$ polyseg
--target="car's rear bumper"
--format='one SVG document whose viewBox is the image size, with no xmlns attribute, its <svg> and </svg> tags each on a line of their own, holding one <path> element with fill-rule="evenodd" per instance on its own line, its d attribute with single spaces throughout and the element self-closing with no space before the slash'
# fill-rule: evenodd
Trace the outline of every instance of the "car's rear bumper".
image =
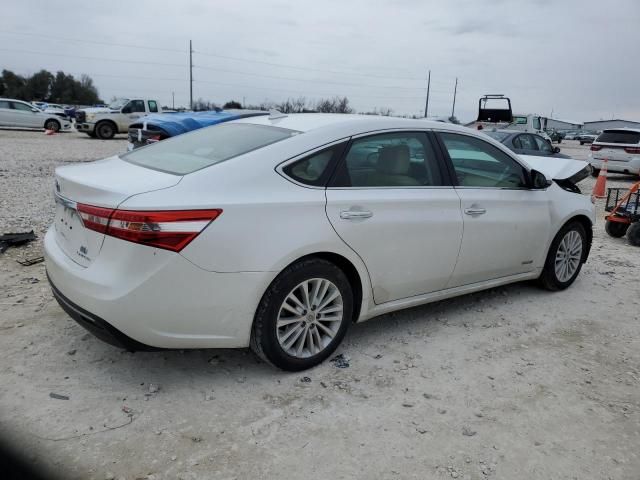
<svg viewBox="0 0 640 480">
<path fill-rule="evenodd" d="M 224 348 L 245 347 L 249 345 L 251 327 L 256 308 L 264 291 L 274 276 L 272 272 L 245 272 L 223 273 L 205 271 L 178 254 L 107 237 L 97 258 L 86 268 L 77 264 L 63 252 L 57 243 L 54 230 L 50 229 L 45 236 L 44 245 L 47 273 L 57 299 L 69 315 L 97 336 L 109 342 L 129 348 L 143 348 L 147 346 L 159 348 Z"/>
<path fill-rule="evenodd" d="M 607 161 L 607 170 L 616 173 L 625 173 L 629 174 L 640 175 L 640 158 L 632 160 L 621 161 L 608 158 Z M 591 156 L 588 160 L 591 166 L 598 169 L 601 169 L 603 165 L 603 159 Z"/>
</svg>

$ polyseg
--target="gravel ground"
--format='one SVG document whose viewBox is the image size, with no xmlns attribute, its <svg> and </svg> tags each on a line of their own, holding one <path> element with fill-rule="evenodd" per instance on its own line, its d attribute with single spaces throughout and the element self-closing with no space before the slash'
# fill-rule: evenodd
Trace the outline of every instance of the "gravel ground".
<svg viewBox="0 0 640 480">
<path fill-rule="evenodd" d="M 41 241 L 0 254 L 0 431 L 36 466 L 53 470 L 65 479 L 243 479 L 247 478 L 504 479 L 640 479 L 640 326 L 637 278 L 640 250 L 603 232 L 602 205 L 598 205 L 599 215 L 591 257 L 573 287 L 563 292 L 547 293 L 526 282 L 391 314 L 352 327 L 338 353 L 348 356 L 348 369 L 329 362 L 301 374 L 281 373 L 259 362 L 248 351 L 212 350 L 127 353 L 100 342 L 68 318 L 51 297 L 42 264 L 23 268 L 15 260 L 41 255 Z M 34 229 L 41 238 L 53 216 L 52 177 L 54 167 L 70 162 L 90 161 L 126 150 L 124 139 L 101 142 L 73 132 L 50 137 L 38 132 L 0 130 L 0 232 Z M 588 148 L 567 141 L 560 146 L 575 158 L 586 158 Z M 609 185 L 630 186 L 633 178 L 610 174 Z M 589 193 L 594 181 L 590 177 L 580 186 Z M 51 392 L 69 400 L 50 397 Z"/>
</svg>

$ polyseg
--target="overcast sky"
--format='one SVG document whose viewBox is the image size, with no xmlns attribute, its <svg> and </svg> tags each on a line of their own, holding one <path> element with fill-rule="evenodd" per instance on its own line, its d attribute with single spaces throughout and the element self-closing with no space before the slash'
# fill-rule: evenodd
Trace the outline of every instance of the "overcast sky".
<svg viewBox="0 0 640 480">
<path fill-rule="evenodd" d="M 2 0 L 2 22 L 0 26 L 0 67 L 28 75 L 42 68 L 92 76 L 104 100 L 117 96 L 151 96 L 170 106 L 174 91 L 176 105 L 188 105 L 188 41 L 193 39 L 194 97 L 222 103 L 232 99 L 254 104 L 301 96 L 311 100 L 334 95 L 345 95 L 359 112 L 387 106 L 400 115 L 424 113 L 427 70 L 432 70 L 429 116 L 450 116 L 455 78 L 459 79 L 456 116 L 469 121 L 477 114 L 477 100 L 484 93 L 502 93 L 510 96 L 515 113 L 538 113 L 557 118 L 584 121 L 615 117 L 640 121 L 640 64 L 638 60 L 640 5 L 639 0 L 563 0 L 456 0 L 446 1 L 424 0 L 315 0 L 248 0 L 114 1 L 104 2 L 67 0 L 59 2 Z"/>
</svg>

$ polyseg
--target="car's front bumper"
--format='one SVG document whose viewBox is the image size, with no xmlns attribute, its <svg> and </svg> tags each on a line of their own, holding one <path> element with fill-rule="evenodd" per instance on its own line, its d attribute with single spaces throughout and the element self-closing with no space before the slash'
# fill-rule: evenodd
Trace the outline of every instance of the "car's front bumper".
<svg viewBox="0 0 640 480">
<path fill-rule="evenodd" d="M 47 273 L 57 299 L 70 316 L 99 337 L 127 348 L 146 346 L 161 348 L 231 348 L 248 346 L 254 314 L 261 297 L 274 275 L 270 272 L 245 272 L 223 273 L 204 271 L 179 254 L 135 244 L 106 236 L 99 256 L 87 267 L 82 267 L 70 259 L 58 246 L 53 228 L 46 233 L 44 245 Z"/>
<path fill-rule="evenodd" d="M 83 122 L 81 123 L 76 123 L 76 130 L 80 132 L 86 133 L 90 133 L 94 132 L 95 128 L 95 123 Z"/>
</svg>

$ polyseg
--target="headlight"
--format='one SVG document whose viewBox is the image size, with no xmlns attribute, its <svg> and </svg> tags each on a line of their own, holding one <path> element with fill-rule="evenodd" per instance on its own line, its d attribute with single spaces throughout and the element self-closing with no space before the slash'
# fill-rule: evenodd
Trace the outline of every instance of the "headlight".
<svg viewBox="0 0 640 480">
<path fill-rule="evenodd" d="M 88 120 L 89 121 L 94 119 L 95 118 L 95 114 L 90 113 L 86 115 L 86 120 Z"/>
</svg>

